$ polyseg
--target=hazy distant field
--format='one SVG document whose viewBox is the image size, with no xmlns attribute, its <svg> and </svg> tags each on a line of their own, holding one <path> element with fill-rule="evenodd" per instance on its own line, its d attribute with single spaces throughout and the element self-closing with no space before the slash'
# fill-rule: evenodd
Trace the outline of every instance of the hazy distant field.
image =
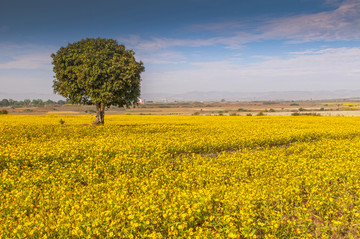
<svg viewBox="0 0 360 239">
<path fill-rule="evenodd" d="M 250 114 L 254 116 L 261 112 L 266 115 L 283 115 L 288 116 L 295 112 L 304 113 L 312 113 L 324 116 L 360 116 L 360 102 L 345 100 L 337 101 L 265 101 L 243 102 L 188 102 L 152 103 L 140 104 L 134 108 L 129 109 L 114 107 L 108 108 L 105 115 L 195 115 L 246 115 Z M 9 114 L 33 115 L 42 114 L 82 115 L 95 115 L 95 106 L 73 105 L 56 105 L 31 106 L 33 105 L 23 106 L 16 106 L 0 107 L 0 110 L 7 110 Z"/>
<path fill-rule="evenodd" d="M 202 116 L 158 116 L 106 115 L 104 127 L 84 126 L 93 120 L 93 115 L 0 115 L 0 122 L 0 238 L 7 238 L 217 238 L 360 238 L 360 117 L 267 116 L 258 117 Z"/>
</svg>

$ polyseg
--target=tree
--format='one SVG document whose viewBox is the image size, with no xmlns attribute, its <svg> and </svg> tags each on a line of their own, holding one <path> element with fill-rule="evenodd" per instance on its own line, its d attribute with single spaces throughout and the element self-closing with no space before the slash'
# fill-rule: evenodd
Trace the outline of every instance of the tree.
<svg viewBox="0 0 360 239">
<path fill-rule="evenodd" d="M 42 99 L 33 99 L 31 103 L 33 106 L 40 106 L 38 107 L 44 106 L 44 103 Z"/>
<path fill-rule="evenodd" d="M 67 103 L 63 100 L 58 100 L 57 103 L 59 105 L 63 105 Z"/>
<path fill-rule="evenodd" d="M 49 99 L 43 103 L 47 104 L 45 105 L 54 105 L 55 103 L 55 102 Z"/>
<path fill-rule="evenodd" d="M 8 100 L 7 99 L 3 99 L 0 103 L 0 106 L 9 106 L 10 104 Z"/>
<path fill-rule="evenodd" d="M 68 102 L 75 104 L 96 105 L 96 117 L 92 124 L 97 125 L 103 125 L 104 121 L 105 109 L 113 105 L 121 107 L 129 107 L 137 104 L 140 93 L 140 85 L 141 79 L 140 75 L 145 69 L 142 62 L 137 62 L 134 56 L 135 54 L 133 50 L 127 50 L 124 45 L 118 44 L 116 40 L 100 38 L 94 39 L 88 38 L 77 42 L 68 44 L 66 47 L 61 47 L 56 54 L 52 54 L 54 68 L 53 69 L 55 74 L 53 84 L 54 92 L 66 97 Z"/>
<path fill-rule="evenodd" d="M 24 99 L 24 101 L 23 101 L 25 106 L 29 106 L 31 104 L 31 100 L 29 99 Z"/>
</svg>

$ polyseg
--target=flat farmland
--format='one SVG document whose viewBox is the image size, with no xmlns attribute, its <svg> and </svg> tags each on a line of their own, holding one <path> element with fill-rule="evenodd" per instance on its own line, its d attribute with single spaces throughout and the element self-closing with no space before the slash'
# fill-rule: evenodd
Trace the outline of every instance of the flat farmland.
<svg viewBox="0 0 360 239">
<path fill-rule="evenodd" d="M 94 127 L 88 125 L 93 119 L 94 115 L 0 115 L 0 237 L 7 238 L 216 238 L 360 238 L 360 117 L 276 116 L 218 116 L 130 115 L 106 115 L 105 126 Z"/>
</svg>

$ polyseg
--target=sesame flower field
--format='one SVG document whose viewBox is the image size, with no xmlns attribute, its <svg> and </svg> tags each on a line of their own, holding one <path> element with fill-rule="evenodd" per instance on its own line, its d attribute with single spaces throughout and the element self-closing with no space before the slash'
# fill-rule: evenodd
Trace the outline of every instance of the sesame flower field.
<svg viewBox="0 0 360 239">
<path fill-rule="evenodd" d="M 87 124 L 93 120 L 93 116 L 35 115 L 1 115 L 0 123 L 0 238 L 360 238 L 360 117 L 273 116 L 182 116 L 110 115 L 105 117 L 105 126 L 94 127 Z"/>
</svg>

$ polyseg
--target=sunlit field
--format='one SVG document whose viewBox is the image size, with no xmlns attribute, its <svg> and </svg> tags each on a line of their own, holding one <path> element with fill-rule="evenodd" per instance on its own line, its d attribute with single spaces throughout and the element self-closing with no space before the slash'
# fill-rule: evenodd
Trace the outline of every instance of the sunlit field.
<svg viewBox="0 0 360 239">
<path fill-rule="evenodd" d="M 331 238 L 360 238 L 360 117 L 271 116 L 116 116 L 105 116 L 105 126 L 95 127 L 87 125 L 93 120 L 93 116 L 56 115 L 28 116 L 1 115 L 0 120 L 0 238 L 7 238 Z"/>
</svg>

